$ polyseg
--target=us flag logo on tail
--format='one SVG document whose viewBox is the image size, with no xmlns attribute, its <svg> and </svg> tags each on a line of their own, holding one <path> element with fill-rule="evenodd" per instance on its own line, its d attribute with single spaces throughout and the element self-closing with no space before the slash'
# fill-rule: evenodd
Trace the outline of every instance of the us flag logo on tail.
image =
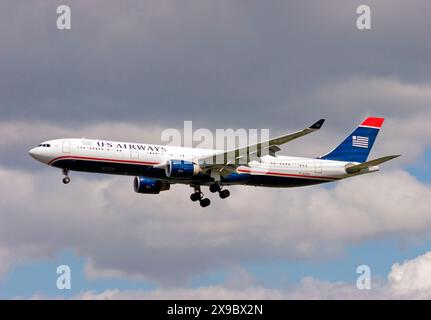
<svg viewBox="0 0 431 320">
<path fill-rule="evenodd" d="M 357 147 L 364 148 L 368 148 L 369 140 L 369 138 L 368 137 L 358 136 L 352 136 L 352 146 Z"/>
</svg>

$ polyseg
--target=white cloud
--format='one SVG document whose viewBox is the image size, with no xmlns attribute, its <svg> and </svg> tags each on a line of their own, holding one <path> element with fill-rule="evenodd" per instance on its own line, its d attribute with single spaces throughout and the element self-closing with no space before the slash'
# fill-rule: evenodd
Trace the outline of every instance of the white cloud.
<svg viewBox="0 0 431 320">
<path fill-rule="evenodd" d="M 429 98 L 429 87 L 408 85 L 389 79 L 357 79 L 332 87 L 330 93 L 319 92 L 313 95 L 326 105 L 339 95 L 342 103 L 359 99 L 355 90 L 370 92 L 369 101 L 388 100 L 393 93 L 398 97 L 392 101 L 410 99 L 413 105 L 411 114 L 397 113 L 388 119 L 379 137 L 372 155 L 402 153 L 403 157 L 383 166 L 382 172 L 339 182 L 330 190 L 318 186 L 298 189 L 270 189 L 247 187 L 232 187 L 232 197 L 226 200 L 214 199 L 211 207 L 204 210 L 187 200 L 191 189 L 185 186 L 175 186 L 169 191 L 156 196 L 134 194 L 131 177 L 118 177 L 72 173 L 72 183 L 66 187 L 60 183 L 60 171 L 44 168 L 28 157 L 27 151 L 31 146 L 45 139 L 81 136 L 147 142 L 158 142 L 163 126 L 155 124 L 148 126 L 118 122 L 83 124 L 72 127 L 65 127 L 44 122 L 32 123 L 25 121 L 0 121 L 0 150 L 4 156 L 0 170 L 1 211 L 0 246 L 7 249 L 8 255 L 0 271 L 4 274 L 12 262 L 52 255 L 65 248 L 73 248 L 77 254 L 88 257 L 86 272 L 89 277 L 129 277 L 156 281 L 164 284 L 181 283 L 212 268 L 274 258 L 289 259 L 315 258 L 333 256 L 350 244 L 390 235 L 400 240 L 427 238 L 431 222 L 427 201 L 431 195 L 430 187 L 402 170 L 387 170 L 415 160 L 429 145 L 431 114 L 425 106 Z M 333 146 L 327 145 L 342 138 L 348 133 L 333 124 L 312 137 L 290 144 L 283 153 L 313 155 L 324 153 Z M 23 172 L 20 167 L 29 167 L 29 163 L 41 171 Z"/>
<path fill-rule="evenodd" d="M 431 252 L 429 252 L 412 260 L 405 261 L 401 264 L 397 263 L 394 264 L 388 277 L 391 288 L 397 295 L 409 297 L 412 296 L 427 299 L 431 298 Z"/>
<path fill-rule="evenodd" d="M 282 288 L 269 288 L 255 283 L 254 279 L 243 270 L 237 269 L 230 276 L 237 279 L 233 284 L 228 278 L 224 283 L 194 288 L 159 288 L 147 290 L 129 290 L 109 289 L 101 292 L 93 291 L 84 291 L 72 297 L 72 299 L 162 299 L 198 300 L 203 299 L 226 300 L 271 299 L 431 299 L 431 251 L 408 261 L 393 264 L 386 281 L 378 278 L 373 278 L 371 284 L 371 290 L 360 290 L 356 288 L 355 283 L 341 282 L 332 282 L 305 276 L 298 285 Z M 33 295 L 32 299 L 50 299 L 51 297 L 40 295 Z"/>
<path fill-rule="evenodd" d="M 220 265 L 277 258 L 286 259 L 334 255 L 350 243 L 391 235 L 400 239 L 426 236 L 431 225 L 427 207 L 431 189 L 403 171 L 384 172 L 343 182 L 330 191 L 320 187 L 291 190 L 232 188 L 232 197 L 225 201 L 216 200 L 210 209 L 204 211 L 187 200 L 189 188 L 176 186 L 170 191 L 154 197 L 133 194 L 130 178 L 95 176 L 73 173 L 73 183 L 66 187 L 61 185 L 58 170 L 22 171 L 36 165 L 27 155 L 28 149 L 42 140 L 58 137 L 79 136 L 158 143 L 163 122 L 174 123 L 186 114 L 205 123 L 266 123 L 280 127 L 295 125 L 299 118 L 329 115 L 327 127 L 319 134 L 291 144 L 286 149 L 287 154 L 321 155 L 342 139 L 360 117 L 371 114 L 388 117 L 372 156 L 401 153 L 402 157 L 384 167 L 391 168 L 416 161 L 430 144 L 431 126 L 431 88 L 428 81 L 429 45 L 417 31 L 428 30 L 430 20 L 421 15 L 427 2 L 419 1 L 401 5 L 411 15 L 394 15 L 384 4 L 376 4 L 381 12 L 380 26 L 366 42 L 358 41 L 344 1 L 321 8 L 287 2 L 280 7 L 268 8 L 216 2 L 184 7 L 173 2 L 148 1 L 135 10 L 118 10 L 116 4 L 92 5 L 76 3 L 75 12 L 84 13 L 68 44 L 61 40 L 50 22 L 51 4 L 37 4 L 38 11 L 31 6 L 3 4 L 0 13 L 18 12 L 20 19 L 2 19 L 8 26 L 0 30 L 15 31 L 4 46 L 0 109 L 8 121 L 0 120 L 0 195 L 0 274 L 5 274 L 14 262 L 49 256 L 67 247 L 88 258 L 87 272 L 90 277 L 107 276 L 141 277 L 161 282 L 186 281 L 190 277 Z M 410 16 L 418 17 L 414 23 L 402 23 Z M 292 25 L 301 26 L 302 33 L 299 37 Z M 116 122 L 121 117 L 135 122 Z M 28 56 L 40 58 L 36 64 Z M 400 78 L 384 78 L 388 73 Z M 357 78 L 358 69 L 366 76 Z M 141 126 L 135 119 L 145 119 Z M 64 127 L 66 121 L 75 126 Z M 320 40 L 311 42 L 304 38 Z"/>
<path fill-rule="evenodd" d="M 379 78 L 353 77 L 341 82 L 326 84 L 312 94 L 312 98 L 322 103 L 349 110 L 350 112 L 355 111 L 355 106 L 363 106 L 358 110 L 362 113 L 375 112 L 380 112 L 383 114 L 394 114 L 398 117 L 401 115 L 407 115 L 419 111 L 429 111 L 431 99 L 431 84 L 422 83 L 420 84 L 404 83 L 397 79 L 391 78 Z"/>
<path fill-rule="evenodd" d="M 24 173 L 18 170 L 0 169 L 1 208 L 0 245 L 9 249 L 15 261 L 49 256 L 65 248 L 73 248 L 77 254 L 88 257 L 87 271 L 90 277 L 121 276 L 157 281 L 162 284 L 183 283 L 192 277 L 219 266 L 240 264 L 247 261 L 333 256 L 349 244 L 390 235 L 401 240 L 426 237 L 431 226 L 429 207 L 424 199 L 431 198 L 430 185 L 423 184 L 407 173 L 399 170 L 379 173 L 343 181 L 330 190 L 319 187 L 280 190 L 248 187 L 231 188 L 232 196 L 227 200 L 214 199 L 212 206 L 204 210 L 189 200 L 190 187 L 177 186 L 156 196 L 133 193 L 131 177 L 100 176 L 96 179 L 85 179 L 83 174 L 73 173 L 71 185 L 61 185 L 59 172 L 52 171 L 38 174 Z"/>
<path fill-rule="evenodd" d="M 328 115 L 328 120 L 324 128 L 317 133 L 286 145 L 283 154 L 314 156 L 325 154 L 334 147 L 366 116 L 385 116 L 386 121 L 375 145 L 371 156 L 394 154 L 403 154 L 395 163 L 411 163 L 417 160 L 431 144 L 428 138 L 431 134 L 431 85 L 427 83 L 407 83 L 395 78 L 381 77 L 364 77 L 352 76 L 341 81 L 328 81 L 323 83 L 305 97 L 301 97 L 295 104 L 303 105 L 318 106 L 309 122 L 314 121 L 316 117 Z M 81 137 L 154 143 L 160 143 L 161 132 L 168 126 L 162 117 L 157 123 L 146 120 L 130 122 L 115 121 L 71 123 L 67 126 L 54 124 L 50 122 L 22 120 L 0 121 L 0 151 L 5 154 L 4 162 L 24 165 L 22 155 L 35 144 L 48 139 L 66 137 Z M 307 122 L 286 128 L 271 128 L 271 136 L 299 129 L 312 123 Z M 182 131 L 183 121 L 191 119 L 182 119 L 174 124 Z M 198 125 L 194 121 L 194 129 L 198 129 Z"/>
<path fill-rule="evenodd" d="M 320 110 L 330 110 L 335 113 L 328 121 L 328 125 L 345 128 L 350 119 L 362 120 L 365 116 L 384 116 L 386 120 L 373 151 L 374 154 L 403 154 L 402 158 L 398 160 L 405 164 L 415 161 L 431 143 L 428 138 L 431 134 L 431 107 L 431 85 L 427 83 L 416 84 L 403 82 L 398 79 L 381 77 L 354 77 L 344 80 L 325 84 L 318 88 L 300 103 L 307 105 L 318 105 Z M 338 137 L 335 141 L 345 136 L 338 131 Z"/>
</svg>

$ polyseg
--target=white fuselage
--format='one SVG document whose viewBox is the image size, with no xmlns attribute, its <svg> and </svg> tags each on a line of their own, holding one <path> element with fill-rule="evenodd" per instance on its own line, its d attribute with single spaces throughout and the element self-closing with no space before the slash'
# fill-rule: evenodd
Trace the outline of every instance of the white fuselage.
<svg viewBox="0 0 431 320">
<path fill-rule="evenodd" d="M 188 179 L 170 179 L 164 175 L 164 171 L 160 169 L 162 165 L 171 159 L 195 162 L 200 158 L 214 154 L 218 150 L 206 149 L 188 148 L 147 144 L 85 139 L 58 139 L 45 142 L 30 150 L 30 155 L 34 158 L 43 163 L 56 167 L 69 170 L 140 176 L 146 176 L 163 180 L 172 183 L 180 183 L 189 184 L 199 182 L 199 184 L 210 184 L 214 181 L 210 176 L 195 177 Z M 345 169 L 349 163 L 341 161 L 326 160 L 315 158 L 310 158 L 283 156 L 271 156 L 267 155 L 239 166 L 231 177 L 222 178 L 221 184 L 245 184 L 263 186 L 287 187 L 307 185 L 337 180 L 355 175 L 378 170 L 378 168 L 354 174 L 348 174 Z"/>
</svg>

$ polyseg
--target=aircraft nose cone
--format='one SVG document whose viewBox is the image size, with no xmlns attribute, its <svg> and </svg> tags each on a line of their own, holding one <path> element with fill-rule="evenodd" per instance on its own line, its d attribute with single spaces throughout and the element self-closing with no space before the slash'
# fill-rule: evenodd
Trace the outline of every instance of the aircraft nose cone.
<svg viewBox="0 0 431 320">
<path fill-rule="evenodd" d="M 36 160 L 43 163 L 48 164 L 52 157 L 52 154 L 48 151 L 50 150 L 44 150 L 47 148 L 36 147 L 31 149 L 28 152 L 31 157 Z"/>
<path fill-rule="evenodd" d="M 44 162 L 43 161 L 43 153 L 42 155 L 41 150 L 36 147 L 37 148 L 32 148 L 32 149 L 28 151 L 29 155 L 34 159 L 38 161 Z"/>
<path fill-rule="evenodd" d="M 31 149 L 30 149 L 28 153 L 29 153 L 29 155 L 33 158 L 35 158 L 36 154 L 36 150 L 35 149 L 37 148 L 33 148 Z"/>
</svg>

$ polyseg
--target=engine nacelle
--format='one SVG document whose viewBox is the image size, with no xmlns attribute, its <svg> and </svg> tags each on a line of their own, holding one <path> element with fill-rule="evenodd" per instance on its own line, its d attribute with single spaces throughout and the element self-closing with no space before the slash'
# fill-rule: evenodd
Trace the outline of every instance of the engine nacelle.
<svg viewBox="0 0 431 320">
<path fill-rule="evenodd" d="M 170 188 L 170 184 L 166 182 L 160 180 L 143 177 L 139 176 L 141 177 L 135 177 L 134 182 L 134 188 L 135 192 L 139 193 L 150 194 L 157 194 L 161 191 L 169 190 Z"/>
<path fill-rule="evenodd" d="M 172 178 L 187 178 L 200 174 L 202 171 L 199 165 L 190 161 L 180 160 L 168 160 L 165 167 L 165 173 L 167 177 Z"/>
</svg>

